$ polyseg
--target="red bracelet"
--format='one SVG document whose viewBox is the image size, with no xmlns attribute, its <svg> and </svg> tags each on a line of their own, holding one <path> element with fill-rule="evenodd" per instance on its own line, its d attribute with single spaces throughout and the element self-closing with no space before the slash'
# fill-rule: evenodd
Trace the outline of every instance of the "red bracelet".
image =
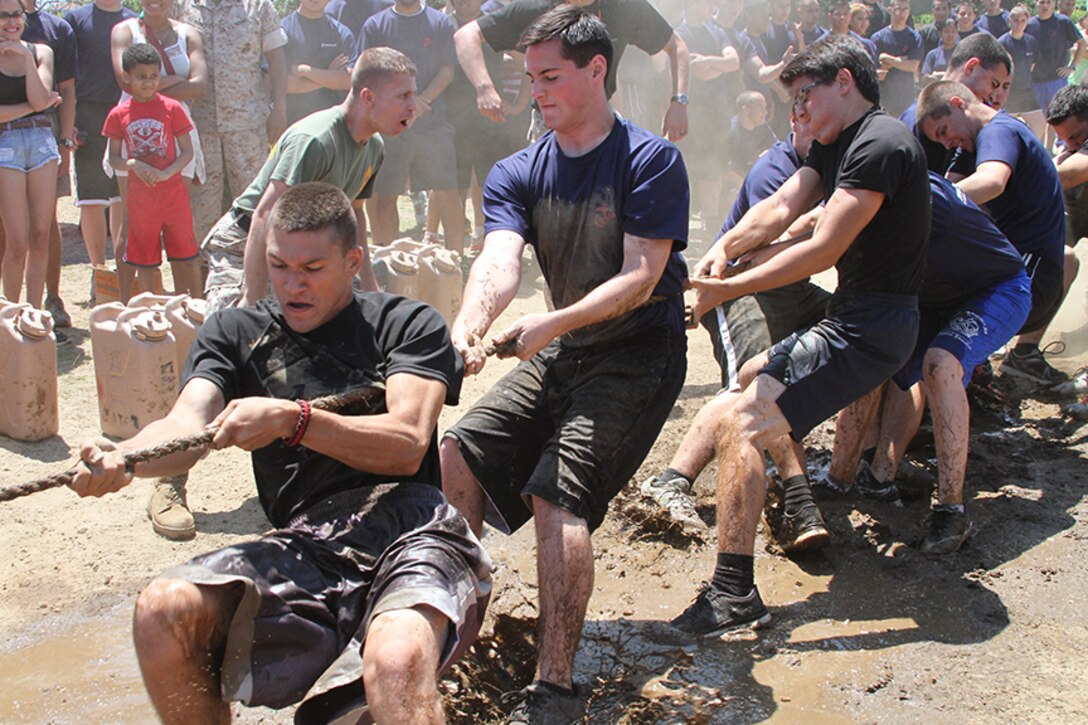
<svg viewBox="0 0 1088 725">
<path fill-rule="evenodd" d="M 282 438 L 283 443 L 289 447 L 294 447 L 299 445 L 307 430 L 311 417 L 311 408 L 308 401 L 299 399 L 295 401 L 299 408 L 299 415 L 297 419 L 291 436 Z"/>
</svg>

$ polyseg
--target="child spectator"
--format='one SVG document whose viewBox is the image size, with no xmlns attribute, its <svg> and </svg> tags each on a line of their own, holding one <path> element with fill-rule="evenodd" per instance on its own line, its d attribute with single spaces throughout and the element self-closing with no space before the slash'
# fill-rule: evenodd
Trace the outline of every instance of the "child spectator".
<svg viewBox="0 0 1088 725">
<path fill-rule="evenodd" d="M 174 278 L 176 292 L 200 296 L 198 252 L 193 231 L 189 195 L 179 173 L 194 156 L 190 135 L 193 126 L 180 102 L 158 93 L 161 58 L 150 44 L 138 43 L 126 49 L 122 57 L 123 76 L 133 97 L 118 104 L 108 115 L 102 132 L 109 140 L 109 161 L 115 169 L 129 171 L 128 191 L 125 199 L 128 222 L 128 243 L 121 262 L 137 268 L 139 287 L 145 290 L 151 289 L 152 270 L 161 265 L 161 245 L 165 247 Z M 127 301 L 127 290 L 121 290 L 122 300 Z"/>
<path fill-rule="evenodd" d="M 739 187 L 746 175 L 760 155 L 774 144 L 778 140 L 767 121 L 767 105 L 765 97 L 757 91 L 746 91 L 738 96 L 737 103 L 738 112 L 731 120 L 727 141 L 728 148 L 726 173 L 727 181 L 733 188 Z"/>
</svg>

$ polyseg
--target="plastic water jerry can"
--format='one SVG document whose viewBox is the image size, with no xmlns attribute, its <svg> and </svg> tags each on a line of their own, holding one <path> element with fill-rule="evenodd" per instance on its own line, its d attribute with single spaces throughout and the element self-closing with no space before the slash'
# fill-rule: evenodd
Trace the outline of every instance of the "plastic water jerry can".
<svg viewBox="0 0 1088 725">
<path fill-rule="evenodd" d="M 173 405 L 178 391 L 178 379 L 176 341 L 171 331 L 171 326 L 163 310 L 151 308 L 128 308 L 117 302 L 93 308 L 90 319 L 92 346 L 102 431 L 106 435 L 129 438 L 149 423 L 165 416 Z"/>
<path fill-rule="evenodd" d="M 53 321 L 50 313 L 37 310 L 28 304 L 13 303 L 0 298 L 0 433 L 17 440 L 36 441 L 55 435 L 59 428 L 56 341 L 53 331 Z"/>
</svg>

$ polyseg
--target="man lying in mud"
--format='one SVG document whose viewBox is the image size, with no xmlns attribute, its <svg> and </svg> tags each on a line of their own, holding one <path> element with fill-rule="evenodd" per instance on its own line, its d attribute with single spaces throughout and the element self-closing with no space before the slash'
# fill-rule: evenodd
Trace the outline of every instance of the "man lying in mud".
<svg viewBox="0 0 1088 725">
<path fill-rule="evenodd" d="M 572 679 L 573 662 L 593 584 L 594 564 L 590 533 L 601 524 L 611 499 L 628 482 L 655 441 L 684 383 L 686 344 L 681 289 L 687 273 L 680 251 L 687 244 L 688 182 L 680 154 L 673 144 L 614 115 L 604 90 L 612 46 L 603 23 L 579 8 L 563 5 L 538 18 L 522 35 L 533 96 L 550 131 L 532 146 L 496 164 L 484 188 L 485 248 L 474 264 L 451 336 L 471 375 L 485 363 L 485 342 L 509 345 L 523 362 L 495 385 L 448 433 L 441 446 L 444 490 L 478 533 L 485 519 L 508 533 L 535 518 L 540 605 L 539 656 L 535 682 L 527 687 L 509 722 L 566 723 L 581 719 L 585 707 Z M 555 311 L 526 315 L 488 340 L 487 331 L 518 290 L 524 244 L 533 244 L 554 302 Z"/>
<path fill-rule="evenodd" d="M 911 355 L 918 329 L 917 293 L 921 284 L 930 217 L 930 195 L 924 153 L 908 127 L 880 110 L 877 75 L 863 48 L 850 38 L 831 37 L 812 45 L 788 64 L 779 80 L 792 92 L 794 113 L 809 126 L 815 140 L 803 166 L 772 195 L 757 204 L 699 262 L 692 283 L 698 291 L 696 315 L 725 300 L 787 284 L 836 265 L 840 284 L 827 307 L 827 317 L 808 330 L 791 335 L 756 358 L 759 374 L 740 394 L 734 394 L 718 425 L 718 559 L 712 580 L 672 625 L 691 635 L 706 636 L 737 628 L 763 625 L 771 618 L 754 585 L 753 558 L 756 528 L 765 498 L 763 451 L 784 435 L 800 442 L 812 428 L 896 373 Z M 823 197 L 826 206 L 809 240 L 769 246 L 801 215 Z M 726 278 L 730 260 L 751 259 L 750 269 Z"/>
<path fill-rule="evenodd" d="M 263 301 L 253 308 L 223 310 L 208 319 L 192 345 L 179 398 L 168 415 L 118 445 L 99 438 L 82 443 L 80 472 L 71 487 L 82 496 L 100 496 L 126 486 L 134 475 L 124 467 L 123 452 L 214 428 L 213 449 L 235 446 L 251 452 L 259 500 L 275 530 L 258 539 L 203 555 L 156 577 L 139 596 L 134 619 L 134 639 L 142 675 L 152 703 L 164 723 L 219 723 L 230 721 L 229 701 L 278 708 L 300 702 L 295 721 L 326 723 L 367 708 L 377 722 L 442 722 L 436 675 L 474 640 L 490 589 L 490 561 L 466 523 L 440 492 L 436 425 L 443 403 L 457 404 L 463 367 L 440 314 L 420 303 L 380 293 L 352 291 L 352 281 L 362 262 L 351 203 L 341 190 L 323 183 L 304 183 L 285 191 L 272 210 L 266 255 L 277 302 Z M 307 399 L 338 394 L 384 378 L 386 404 L 374 415 L 344 415 L 310 408 Z M 137 465 L 135 476 L 150 477 L 186 472 L 201 455 L 196 450 Z"/>
</svg>

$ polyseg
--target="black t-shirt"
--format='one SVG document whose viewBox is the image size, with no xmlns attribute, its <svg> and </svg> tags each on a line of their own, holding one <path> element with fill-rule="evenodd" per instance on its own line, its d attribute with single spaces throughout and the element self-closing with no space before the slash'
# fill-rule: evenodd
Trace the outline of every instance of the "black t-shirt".
<svg viewBox="0 0 1088 725">
<path fill-rule="evenodd" d="M 354 301 L 326 324 L 304 335 L 289 329 L 275 303 L 263 301 L 255 308 L 223 310 L 208 318 L 194 341 L 186 364 L 183 383 L 195 378 L 207 379 L 220 388 L 226 401 L 252 395 L 292 400 L 340 393 L 402 372 L 445 383 L 447 404 L 457 404 L 463 375 L 462 361 L 451 344 L 446 324 L 436 311 L 421 303 L 382 293 L 358 293 Z M 272 525 L 283 528 L 293 516 L 333 493 L 388 482 L 417 482 L 440 487 L 440 472 L 436 432 L 418 472 L 408 477 L 374 474 L 358 470 L 301 446 L 289 448 L 279 440 L 251 454 L 260 502 Z"/>
<path fill-rule="evenodd" d="M 662 51 L 673 33 L 670 25 L 647 0 L 598 0 L 584 9 L 602 19 L 607 28 L 613 44 L 613 57 L 606 80 L 606 89 L 610 98 L 616 88 L 616 69 L 627 45 L 632 44 L 652 55 Z M 496 51 L 517 50 L 521 34 L 537 17 L 560 4 L 562 0 L 514 0 L 503 8 L 478 19 L 478 25 L 487 43 Z"/>
<path fill-rule="evenodd" d="M 826 202 L 837 188 L 870 190 L 883 193 L 885 198 L 879 210 L 836 263 L 839 277 L 839 291 L 915 295 L 920 289 L 930 228 L 930 191 L 924 154 L 916 139 L 905 125 L 874 107 L 853 124 L 841 132 L 837 140 L 827 147 L 815 140 L 805 165 L 820 173 Z"/>
</svg>

